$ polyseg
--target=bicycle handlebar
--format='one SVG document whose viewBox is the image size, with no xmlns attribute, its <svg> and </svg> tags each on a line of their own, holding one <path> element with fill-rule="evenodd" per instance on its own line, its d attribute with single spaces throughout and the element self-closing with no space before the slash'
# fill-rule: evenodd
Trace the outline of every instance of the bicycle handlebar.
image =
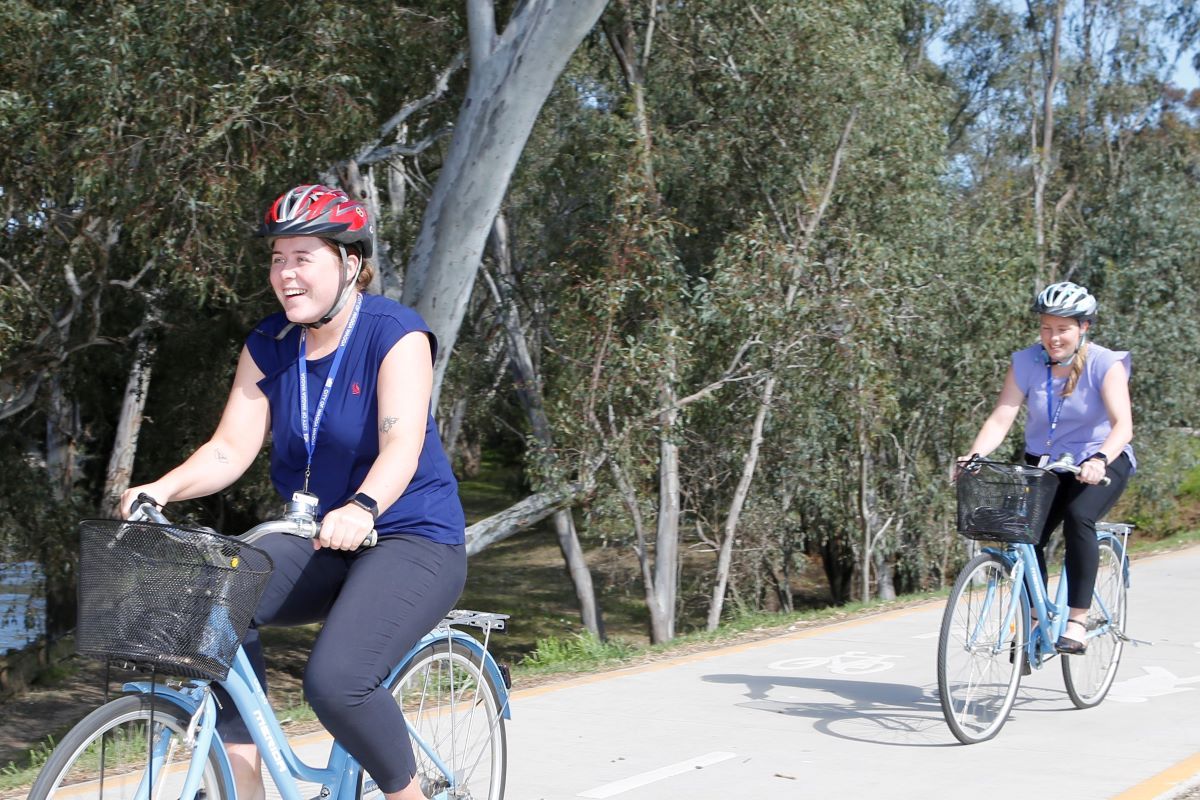
<svg viewBox="0 0 1200 800">
<path fill-rule="evenodd" d="M 280 518 L 260 523 L 243 534 L 239 539 L 251 544 L 269 533 L 282 533 L 307 539 L 315 539 L 319 533 L 320 527 L 315 518 L 316 506 L 315 497 L 298 491 L 286 506 L 284 515 Z M 156 501 L 144 493 L 139 495 L 132 505 L 128 519 L 132 521 L 148 520 L 159 524 L 169 524 L 169 520 L 162 514 Z M 379 534 L 373 529 L 359 547 L 363 548 L 376 546 Z"/>
<path fill-rule="evenodd" d="M 1039 468 L 1048 471 L 1066 471 L 1078 475 L 1081 471 L 1082 467 L 1075 464 L 1073 456 L 1067 452 L 1056 461 Z M 971 456 L 965 463 L 960 462 L 960 469 L 964 469 L 972 463 L 982 460 L 980 456 L 976 453 Z M 1099 481 L 1100 485 L 1110 485 L 1111 479 L 1106 475 Z"/>
</svg>

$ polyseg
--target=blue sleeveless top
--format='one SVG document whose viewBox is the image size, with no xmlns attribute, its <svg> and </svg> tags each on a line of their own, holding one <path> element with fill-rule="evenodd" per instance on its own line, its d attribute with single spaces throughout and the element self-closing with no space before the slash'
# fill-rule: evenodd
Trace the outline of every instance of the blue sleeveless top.
<svg viewBox="0 0 1200 800">
<path fill-rule="evenodd" d="M 1027 409 L 1025 432 L 1026 453 L 1037 456 L 1048 454 L 1054 461 L 1069 452 L 1078 464 L 1099 450 L 1112 428 L 1101 392 L 1103 381 L 1109 369 L 1119 362 L 1124 364 L 1127 375 L 1131 374 L 1131 358 L 1129 352 L 1112 350 L 1089 342 L 1083 370 L 1075 389 L 1065 400 L 1061 395 L 1067 378 L 1051 378 L 1052 404 L 1047 394 L 1047 365 L 1041 343 L 1013 353 L 1011 362 L 1016 383 L 1025 394 Z M 1136 469 L 1136 462 L 1131 445 L 1123 449 Z M 1056 413 L 1059 418 L 1052 437 L 1051 421 Z"/>
<path fill-rule="evenodd" d="M 403 336 L 414 331 L 428 334 L 436 356 L 436 342 L 427 325 L 415 311 L 380 295 L 364 295 L 358 321 L 351 335 L 322 418 L 312 462 L 309 490 L 320 499 L 319 515 L 345 504 L 359 487 L 379 454 L 377 380 L 382 360 Z M 278 493 L 287 500 L 303 486 L 307 454 L 301 430 L 298 390 L 299 327 L 293 327 L 281 340 L 275 338 L 288 322 L 282 311 L 265 318 L 246 339 L 247 350 L 265 377 L 257 384 L 269 400 L 271 416 L 270 478 Z M 457 491 L 457 483 L 430 414 L 416 471 L 400 499 L 381 513 L 375 525 L 379 535 L 414 533 L 446 544 L 464 544 L 465 519 Z M 335 355 L 307 361 L 310 424 Z"/>
</svg>

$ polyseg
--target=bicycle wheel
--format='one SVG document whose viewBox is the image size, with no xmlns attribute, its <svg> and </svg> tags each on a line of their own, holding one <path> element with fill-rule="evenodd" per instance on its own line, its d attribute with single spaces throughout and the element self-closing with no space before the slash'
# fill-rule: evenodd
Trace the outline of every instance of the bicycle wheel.
<svg viewBox="0 0 1200 800">
<path fill-rule="evenodd" d="M 1026 605 L 1021 596 L 1021 587 L 1012 581 L 1004 561 L 996 554 L 982 553 L 970 561 L 961 571 L 951 592 L 943 618 L 938 645 L 938 685 L 941 706 L 948 725 L 957 739 L 965 745 L 993 738 L 1006 722 L 1020 684 L 1022 656 L 1028 626 Z M 1004 619 L 1015 602 L 1016 609 L 1011 621 L 1005 626 Z"/>
<path fill-rule="evenodd" d="M 95 710 L 76 725 L 54 750 L 39 774 L 29 796 L 31 800 L 54 798 L 103 800 L 178 800 L 193 750 L 183 739 L 191 717 L 176 705 L 162 698 L 156 698 L 153 704 L 153 724 L 151 728 L 151 698 L 146 695 L 133 695 L 114 700 Z M 233 797 L 233 790 L 223 782 L 217 754 L 214 747 L 208 755 L 197 796 L 206 800 L 222 800 Z"/>
<path fill-rule="evenodd" d="M 425 647 L 414 656 L 392 685 L 392 694 L 403 710 L 410 730 L 421 788 L 428 798 L 443 797 L 458 800 L 503 800 L 506 772 L 506 735 L 496 688 L 481 667 L 479 658 L 472 652 L 443 640 Z M 382 797 L 373 781 L 365 773 L 360 785 L 360 799 Z"/>
<path fill-rule="evenodd" d="M 1120 636 L 1123 632 L 1126 612 L 1126 590 L 1123 559 L 1119 548 L 1110 540 L 1101 540 L 1099 544 L 1099 563 L 1093 596 L 1087 619 L 1087 651 L 1081 655 L 1065 656 L 1061 657 L 1064 682 L 1071 701 L 1078 708 L 1083 709 L 1097 706 L 1107 694 L 1115 678 L 1124 643 Z"/>
</svg>

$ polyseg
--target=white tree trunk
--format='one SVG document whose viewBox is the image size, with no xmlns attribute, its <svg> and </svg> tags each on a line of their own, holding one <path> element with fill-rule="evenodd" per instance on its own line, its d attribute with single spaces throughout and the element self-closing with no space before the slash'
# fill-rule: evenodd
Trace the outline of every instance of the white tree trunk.
<svg viewBox="0 0 1200 800">
<path fill-rule="evenodd" d="M 490 545 L 509 537 L 535 524 L 569 503 L 584 490 L 581 485 L 574 484 L 529 496 L 505 510 L 467 527 L 466 532 L 466 547 L 468 556 L 475 555 Z"/>
<path fill-rule="evenodd" d="M 1047 73 L 1042 97 L 1043 114 L 1040 144 L 1038 140 L 1036 121 L 1033 127 L 1034 151 L 1032 160 L 1034 175 L 1034 211 L 1035 241 L 1038 258 L 1037 289 L 1053 280 L 1054 274 L 1048 263 L 1048 249 L 1045 233 L 1045 193 L 1052 167 L 1054 122 L 1054 97 L 1059 76 L 1061 34 L 1065 4 L 1065 0 L 1058 0 L 1055 6 L 1055 14 L 1050 51 L 1050 63 L 1045 66 Z"/>
<path fill-rule="evenodd" d="M 660 388 L 661 401 L 668 410 L 660 416 L 659 447 L 660 451 L 659 474 L 659 494 L 654 567 L 654 602 L 650 606 L 652 642 L 657 643 L 669 641 L 675 637 L 677 592 L 679 571 L 679 530 L 680 508 L 679 450 L 675 440 L 678 411 L 674 405 L 676 397 L 673 343 L 669 343 Z"/>
<path fill-rule="evenodd" d="M 720 622 L 731 566 L 734 542 L 738 524 L 754 477 L 763 439 L 764 424 L 772 402 L 777 377 L 773 374 L 767 378 L 753 424 L 750 445 L 743 462 L 743 469 L 726 517 L 718 560 L 716 579 L 713 589 L 706 624 L 707 631 L 715 631 Z"/>
<path fill-rule="evenodd" d="M 116 430 L 116 434 L 107 469 L 103 505 L 105 514 L 116 516 L 120 510 L 117 506 L 123 493 L 130 485 L 140 431 L 152 373 L 152 363 L 157 348 L 143 336 L 138 343 L 134 360 L 128 377 Z"/>
<path fill-rule="evenodd" d="M 431 198 L 406 273 L 403 301 L 420 312 L 439 342 L 434 378 L 433 403 L 436 409 L 445 370 L 462 321 L 486 241 L 516 163 L 547 95 L 575 49 L 597 20 L 607 0 L 528 0 L 520 5 L 502 34 L 496 35 L 494 9 L 490 0 L 467 0 L 471 75 L 450 146 Z"/>
</svg>

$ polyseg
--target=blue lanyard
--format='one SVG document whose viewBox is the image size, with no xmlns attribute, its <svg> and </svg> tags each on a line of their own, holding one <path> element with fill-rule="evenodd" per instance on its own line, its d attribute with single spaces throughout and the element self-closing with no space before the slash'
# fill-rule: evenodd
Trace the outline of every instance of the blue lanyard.
<svg viewBox="0 0 1200 800">
<path fill-rule="evenodd" d="M 1047 450 L 1049 450 L 1059 419 L 1066 401 L 1065 397 L 1060 400 L 1057 409 L 1054 409 L 1053 392 L 1052 366 L 1047 363 L 1046 373 L 1047 413 L 1049 424 L 1049 430 L 1046 443 Z"/>
<path fill-rule="evenodd" d="M 362 302 L 362 295 L 359 293 L 352 313 L 343 332 L 316 408 L 315 414 L 310 427 L 308 408 L 306 343 L 307 329 L 302 329 L 300 334 L 298 370 L 299 384 L 299 402 L 302 432 L 307 454 L 303 492 L 308 490 L 312 461 L 315 452 L 319 428 L 336 375 L 340 367 L 348 341 L 357 321 Z"/>
</svg>

